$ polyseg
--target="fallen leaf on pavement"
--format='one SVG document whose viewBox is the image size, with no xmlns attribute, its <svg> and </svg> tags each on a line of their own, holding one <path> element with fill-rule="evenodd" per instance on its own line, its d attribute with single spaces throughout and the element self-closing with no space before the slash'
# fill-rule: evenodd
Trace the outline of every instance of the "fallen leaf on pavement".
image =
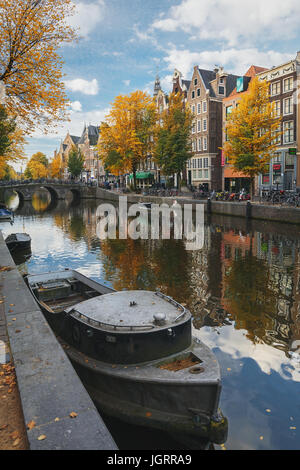
<svg viewBox="0 0 300 470">
<path fill-rule="evenodd" d="M 27 428 L 30 430 L 34 428 L 36 424 L 34 420 L 31 421 L 27 424 Z"/>
<path fill-rule="evenodd" d="M 77 413 L 73 412 L 72 412 L 68 415 L 72 418 L 73 418 L 77 417 Z"/>
<path fill-rule="evenodd" d="M 46 435 L 40 435 L 37 439 L 40 441 L 46 439 Z"/>
</svg>

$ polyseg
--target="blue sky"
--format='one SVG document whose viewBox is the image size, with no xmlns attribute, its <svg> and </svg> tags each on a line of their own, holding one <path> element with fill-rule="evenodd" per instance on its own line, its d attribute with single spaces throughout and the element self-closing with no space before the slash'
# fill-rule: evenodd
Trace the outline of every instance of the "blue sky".
<svg viewBox="0 0 300 470">
<path fill-rule="evenodd" d="M 81 30 L 81 38 L 77 44 L 64 47 L 61 52 L 65 62 L 64 70 L 67 91 L 70 102 L 70 122 L 61 125 L 57 134 L 43 135 L 42 130 L 38 130 L 32 138 L 28 139 L 26 150 L 28 157 L 37 151 L 43 151 L 50 159 L 69 129 L 72 135 L 81 135 L 84 123 L 98 125 L 104 118 L 114 97 L 120 94 L 127 94 L 137 89 L 145 90 L 152 94 L 155 77 L 158 70 L 164 91 L 170 91 L 172 74 L 175 67 L 182 72 L 185 79 L 190 79 L 194 65 L 212 69 L 216 65 L 223 65 L 227 72 L 242 74 L 253 64 L 268 67 L 293 59 L 300 48 L 300 4 L 298 0 L 217 0 L 75 0 L 77 12 L 70 22 Z"/>
</svg>

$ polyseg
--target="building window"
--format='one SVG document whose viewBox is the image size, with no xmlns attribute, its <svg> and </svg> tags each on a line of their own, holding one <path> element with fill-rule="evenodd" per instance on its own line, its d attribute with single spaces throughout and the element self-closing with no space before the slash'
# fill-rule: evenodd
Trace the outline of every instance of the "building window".
<svg viewBox="0 0 300 470">
<path fill-rule="evenodd" d="M 274 114 L 277 118 L 278 117 L 281 115 L 281 103 L 280 101 L 276 101 L 274 104 Z"/>
<path fill-rule="evenodd" d="M 293 77 L 288 77 L 290 78 L 285 79 L 283 83 L 284 83 L 284 93 L 287 92 L 292 91 L 293 89 Z"/>
<path fill-rule="evenodd" d="M 204 158 L 203 161 L 203 168 L 208 168 L 208 158 Z"/>
<path fill-rule="evenodd" d="M 208 179 L 209 175 L 208 177 L 208 170 L 204 170 L 204 178 L 207 179 Z"/>
<path fill-rule="evenodd" d="M 281 144 L 281 135 L 279 134 L 281 129 L 280 126 L 279 126 L 276 131 L 272 132 L 272 136 L 274 136 L 273 144 L 276 145 Z"/>
<path fill-rule="evenodd" d="M 196 161 L 194 158 L 192 161 L 192 168 L 195 169 L 196 167 Z"/>
<path fill-rule="evenodd" d="M 197 113 L 200 114 L 201 114 L 201 103 L 198 103 L 197 106 Z"/>
<path fill-rule="evenodd" d="M 197 132 L 201 132 L 201 120 L 198 120 L 197 123 Z"/>
<path fill-rule="evenodd" d="M 200 94 L 201 92 L 199 87 L 197 90 L 197 97 L 200 97 Z"/>
<path fill-rule="evenodd" d="M 197 164 L 198 162 L 198 169 L 202 169 L 202 160 L 203 159 L 199 158 Z"/>
<path fill-rule="evenodd" d="M 207 119 L 203 119 L 203 131 L 207 131 Z"/>
<path fill-rule="evenodd" d="M 283 122 L 284 140 L 284 142 L 285 144 L 290 143 L 294 141 L 294 121 Z"/>
<path fill-rule="evenodd" d="M 220 78 L 219 83 L 222 84 L 224 83 L 224 78 Z"/>
<path fill-rule="evenodd" d="M 197 170 L 193 170 L 193 179 L 197 179 Z"/>
<path fill-rule="evenodd" d="M 196 98 L 195 97 L 195 91 L 192 91 L 192 99 Z"/>
<path fill-rule="evenodd" d="M 283 109 L 284 115 L 292 114 L 293 112 L 293 108 L 292 97 L 285 99 L 283 103 Z"/>
<path fill-rule="evenodd" d="M 195 114 L 195 105 L 192 105 L 192 113 Z"/>
<path fill-rule="evenodd" d="M 224 95 L 225 93 L 225 87 L 223 86 L 219 86 L 219 93 L 220 95 Z"/>
<path fill-rule="evenodd" d="M 207 139 L 205 136 L 203 139 L 203 150 L 206 151 L 207 149 Z"/>
<path fill-rule="evenodd" d="M 202 170 L 198 170 L 198 179 L 202 179 Z"/>
<path fill-rule="evenodd" d="M 196 124 L 197 123 L 193 122 L 192 127 L 192 134 L 195 134 L 196 130 Z"/>
<path fill-rule="evenodd" d="M 206 113 L 207 111 L 207 102 L 205 101 L 203 101 L 203 103 L 202 107 L 203 113 Z"/>
<path fill-rule="evenodd" d="M 196 142 L 194 139 L 192 142 L 192 151 L 195 152 L 196 150 Z"/>
<path fill-rule="evenodd" d="M 199 138 L 198 141 L 198 151 L 201 152 L 202 150 L 202 138 Z"/>
<path fill-rule="evenodd" d="M 276 82 L 271 84 L 271 96 L 274 96 L 280 94 L 280 81 Z"/>
<path fill-rule="evenodd" d="M 232 104 L 231 106 L 226 107 L 226 116 L 227 116 L 232 113 L 233 108 Z"/>
<path fill-rule="evenodd" d="M 197 77 L 194 81 L 194 84 L 196 87 L 197 83 Z"/>
<path fill-rule="evenodd" d="M 292 170 L 294 169 L 295 157 L 294 155 L 289 155 L 289 153 L 285 153 L 285 169 L 288 170 Z"/>
</svg>

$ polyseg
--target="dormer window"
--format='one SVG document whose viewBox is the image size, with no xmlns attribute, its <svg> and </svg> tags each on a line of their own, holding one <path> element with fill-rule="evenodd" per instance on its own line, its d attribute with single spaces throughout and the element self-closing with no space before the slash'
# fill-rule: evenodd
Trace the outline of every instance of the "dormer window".
<svg viewBox="0 0 300 470">
<path fill-rule="evenodd" d="M 223 86 L 219 86 L 219 94 L 221 95 L 225 95 L 225 87 Z"/>
<path fill-rule="evenodd" d="M 224 84 L 224 78 L 220 78 L 219 82 L 220 84 Z"/>
</svg>

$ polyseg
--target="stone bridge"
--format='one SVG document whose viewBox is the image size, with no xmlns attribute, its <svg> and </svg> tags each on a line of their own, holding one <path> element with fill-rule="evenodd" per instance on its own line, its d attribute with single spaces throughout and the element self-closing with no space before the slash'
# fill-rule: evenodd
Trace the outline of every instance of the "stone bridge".
<svg viewBox="0 0 300 470">
<path fill-rule="evenodd" d="M 5 194 L 9 191 L 15 191 L 18 195 L 21 201 L 31 201 L 35 192 L 41 189 L 46 189 L 50 194 L 52 200 L 59 199 L 66 199 L 67 193 L 71 192 L 74 199 L 96 199 L 96 192 L 97 188 L 93 186 L 88 186 L 82 183 L 53 182 L 44 181 L 40 182 L 35 182 L 26 183 L 18 182 L 0 186 L 0 202 L 4 202 L 5 198 Z"/>
</svg>

